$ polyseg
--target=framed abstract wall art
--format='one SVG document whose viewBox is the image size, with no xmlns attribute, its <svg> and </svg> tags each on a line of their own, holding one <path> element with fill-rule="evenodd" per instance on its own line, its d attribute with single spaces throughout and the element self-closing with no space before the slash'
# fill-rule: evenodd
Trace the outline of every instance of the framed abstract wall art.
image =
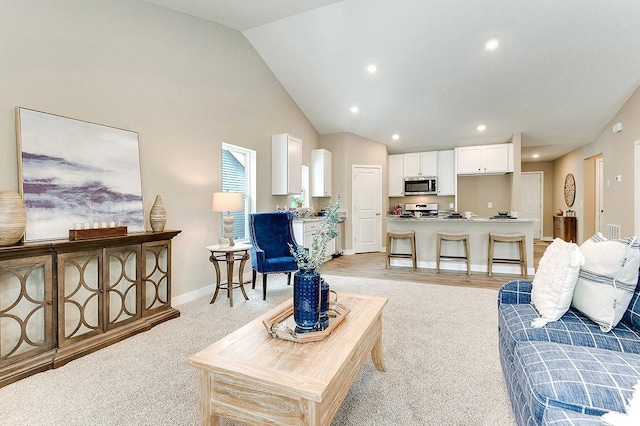
<svg viewBox="0 0 640 426">
<path fill-rule="evenodd" d="M 21 190 L 27 213 L 26 241 L 68 238 L 70 229 L 74 228 L 117 223 L 128 227 L 128 232 L 141 232 L 145 231 L 138 142 L 138 133 L 19 107 L 16 110 L 16 126 L 18 146 L 18 167 Z"/>
</svg>

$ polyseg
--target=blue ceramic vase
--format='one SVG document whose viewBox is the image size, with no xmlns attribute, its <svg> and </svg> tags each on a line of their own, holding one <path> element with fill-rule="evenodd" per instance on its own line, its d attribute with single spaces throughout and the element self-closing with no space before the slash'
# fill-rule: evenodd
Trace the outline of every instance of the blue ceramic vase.
<svg viewBox="0 0 640 426">
<path fill-rule="evenodd" d="M 329 304 L 329 286 L 327 282 L 322 278 L 320 280 L 320 298 L 321 300 L 320 305 L 319 328 L 321 331 L 327 328 L 329 324 L 329 318 L 328 314 Z"/>
<path fill-rule="evenodd" d="M 294 294 L 293 298 L 294 320 L 297 326 L 295 331 L 302 332 L 313 331 L 317 329 L 320 313 L 320 274 L 312 269 L 302 268 L 294 274 Z"/>
</svg>

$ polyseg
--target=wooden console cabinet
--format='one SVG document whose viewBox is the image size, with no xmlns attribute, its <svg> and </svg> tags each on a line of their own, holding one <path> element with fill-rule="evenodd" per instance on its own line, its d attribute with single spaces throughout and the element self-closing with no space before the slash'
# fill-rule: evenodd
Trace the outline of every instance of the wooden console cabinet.
<svg viewBox="0 0 640 426">
<path fill-rule="evenodd" d="M 124 236 L 74 241 L 53 241 L 32 243 L 0 248 L 0 387 L 41 371 L 58 367 L 72 360 L 151 328 L 157 324 L 180 315 L 179 311 L 171 307 L 171 239 L 181 231 L 163 231 L 131 234 Z"/>
<path fill-rule="evenodd" d="M 553 238 L 560 238 L 567 242 L 572 242 L 577 243 L 577 222 L 576 217 L 559 216 L 554 216 L 553 221 Z"/>
</svg>

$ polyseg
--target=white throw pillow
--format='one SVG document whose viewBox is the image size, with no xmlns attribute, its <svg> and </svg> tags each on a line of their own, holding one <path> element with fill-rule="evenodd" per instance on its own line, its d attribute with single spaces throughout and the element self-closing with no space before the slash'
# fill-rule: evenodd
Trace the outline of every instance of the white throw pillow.
<svg viewBox="0 0 640 426">
<path fill-rule="evenodd" d="M 572 305 L 600 326 L 602 332 L 608 332 L 618 324 L 627 308 L 634 293 L 638 279 L 638 271 L 640 263 L 640 253 L 638 244 L 635 236 L 622 239 L 607 240 L 601 233 L 597 233 L 582 244 L 581 250 L 585 257 L 585 265 L 581 268 L 577 284 L 574 291 Z"/>
<path fill-rule="evenodd" d="M 585 260 L 577 244 L 566 242 L 557 237 L 546 249 L 539 263 L 532 285 L 531 301 L 541 317 L 533 320 L 531 326 L 535 328 L 544 327 L 548 322 L 557 321 L 566 313 L 570 306 L 580 269 Z"/>
<path fill-rule="evenodd" d="M 600 418 L 607 424 L 615 426 L 636 426 L 640 425 L 640 379 L 635 385 L 632 397 L 626 407 L 625 413 L 620 413 L 612 411 L 605 414 Z"/>
</svg>

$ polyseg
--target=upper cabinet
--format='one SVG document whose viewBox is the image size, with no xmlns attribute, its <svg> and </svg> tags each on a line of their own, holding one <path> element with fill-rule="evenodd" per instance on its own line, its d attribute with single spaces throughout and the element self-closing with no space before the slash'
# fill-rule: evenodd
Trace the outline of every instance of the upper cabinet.
<svg viewBox="0 0 640 426">
<path fill-rule="evenodd" d="M 507 143 L 505 144 L 498 144 L 455 148 L 456 164 L 457 175 L 490 174 L 496 174 L 513 172 L 513 144 Z"/>
<path fill-rule="evenodd" d="M 444 151 L 436 151 L 416 153 L 389 155 L 387 164 L 388 186 L 388 197 L 399 197 L 404 196 L 404 178 L 412 176 L 435 176 L 438 178 L 437 185 L 438 190 L 437 195 L 455 195 L 455 157 L 454 150 L 448 150 Z"/>
<path fill-rule="evenodd" d="M 388 197 L 399 197 L 403 196 L 404 186 L 404 155 L 402 154 L 388 155 L 387 171 L 388 181 Z"/>
<path fill-rule="evenodd" d="M 425 152 L 404 154 L 403 158 L 404 176 L 437 176 L 438 170 L 438 160 L 437 151 L 432 151 L 430 152 Z"/>
<path fill-rule="evenodd" d="M 437 184 L 437 195 L 455 195 L 455 154 L 454 150 L 446 150 L 444 151 L 437 151 L 437 157 L 438 171 L 437 175 L 438 179 Z"/>
<path fill-rule="evenodd" d="M 288 134 L 272 135 L 272 195 L 277 195 L 298 194 L 302 192 L 302 140 Z"/>
<path fill-rule="evenodd" d="M 311 151 L 312 175 L 312 181 L 311 196 L 316 197 L 332 197 L 332 153 L 325 149 L 317 149 Z"/>
</svg>

